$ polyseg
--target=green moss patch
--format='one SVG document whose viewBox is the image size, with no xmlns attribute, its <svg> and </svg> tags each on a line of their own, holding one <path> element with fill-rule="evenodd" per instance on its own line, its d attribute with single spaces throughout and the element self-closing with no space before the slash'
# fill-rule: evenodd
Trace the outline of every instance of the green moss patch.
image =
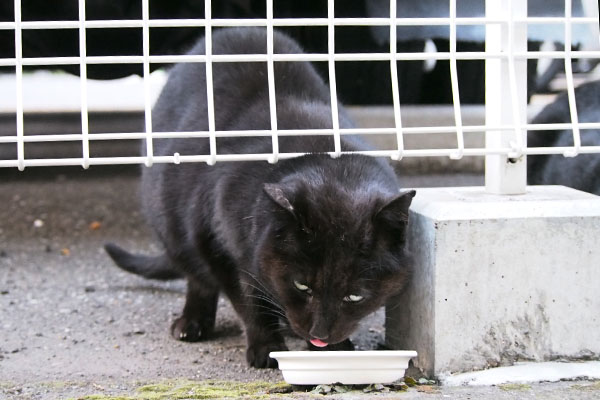
<svg viewBox="0 0 600 400">
<path fill-rule="evenodd" d="M 584 391 L 599 391 L 600 393 L 600 381 L 596 381 L 596 382 L 589 384 L 576 384 L 571 386 L 570 388 L 575 390 Z"/>
<path fill-rule="evenodd" d="M 110 396 L 97 394 L 81 397 L 77 400 L 156 400 L 179 399 L 256 399 L 269 398 L 281 393 L 290 392 L 290 386 L 284 383 L 252 382 L 214 381 L 204 381 L 200 382 L 186 381 L 166 381 L 161 383 L 142 386 L 137 389 L 135 394 L 126 396 Z"/>
<path fill-rule="evenodd" d="M 504 384 L 498 386 L 501 390 L 506 391 L 526 391 L 531 389 L 531 386 L 527 384 Z"/>
</svg>

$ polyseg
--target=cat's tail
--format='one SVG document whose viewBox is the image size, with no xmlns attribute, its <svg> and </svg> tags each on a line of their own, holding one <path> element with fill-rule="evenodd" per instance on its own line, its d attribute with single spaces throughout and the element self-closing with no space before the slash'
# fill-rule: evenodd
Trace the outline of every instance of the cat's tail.
<svg viewBox="0 0 600 400">
<path fill-rule="evenodd" d="M 125 271 L 139 275 L 149 279 L 166 280 L 176 279 L 185 277 L 180 272 L 174 269 L 171 262 L 166 254 L 154 257 L 129 253 L 113 243 L 107 243 L 104 247 L 106 251 L 116 264 Z"/>
</svg>

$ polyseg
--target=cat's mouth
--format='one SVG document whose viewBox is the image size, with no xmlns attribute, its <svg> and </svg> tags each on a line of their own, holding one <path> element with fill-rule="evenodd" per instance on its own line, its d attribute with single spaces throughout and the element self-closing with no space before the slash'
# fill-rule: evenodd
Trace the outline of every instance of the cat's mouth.
<svg viewBox="0 0 600 400">
<path fill-rule="evenodd" d="M 313 346 L 321 348 L 325 347 L 329 344 L 318 339 L 311 339 L 310 342 Z"/>
</svg>

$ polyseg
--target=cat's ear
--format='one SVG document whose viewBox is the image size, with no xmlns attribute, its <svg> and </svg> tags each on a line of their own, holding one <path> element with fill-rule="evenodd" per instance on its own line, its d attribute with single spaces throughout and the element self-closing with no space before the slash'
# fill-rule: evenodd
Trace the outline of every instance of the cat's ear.
<svg viewBox="0 0 600 400">
<path fill-rule="evenodd" d="M 283 190 L 281 186 L 276 184 L 266 183 L 262 186 L 264 191 L 268 196 L 268 197 L 281 207 L 286 210 L 293 214 L 294 214 L 294 208 L 286 195 Z"/>
<path fill-rule="evenodd" d="M 374 220 L 377 225 L 385 227 L 392 230 L 404 230 L 408 222 L 409 214 L 409 208 L 416 191 L 411 190 L 402 193 L 389 201 L 380 208 L 375 215 Z"/>
</svg>

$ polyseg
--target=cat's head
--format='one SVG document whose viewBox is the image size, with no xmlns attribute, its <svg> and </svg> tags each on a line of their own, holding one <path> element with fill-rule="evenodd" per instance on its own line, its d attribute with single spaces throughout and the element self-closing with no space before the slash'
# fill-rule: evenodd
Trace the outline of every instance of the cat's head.
<svg viewBox="0 0 600 400">
<path fill-rule="evenodd" d="M 337 183 L 296 181 L 283 184 L 265 184 L 264 191 L 271 202 L 270 221 L 259 251 L 260 277 L 282 308 L 294 332 L 308 341 L 316 339 L 329 344 L 335 344 L 347 339 L 356 328 L 362 318 L 381 307 L 390 296 L 399 292 L 410 277 L 410 260 L 405 248 L 405 238 L 409 207 L 415 191 L 394 194 L 378 191 L 376 187 L 365 190 L 348 189 Z"/>
</svg>

